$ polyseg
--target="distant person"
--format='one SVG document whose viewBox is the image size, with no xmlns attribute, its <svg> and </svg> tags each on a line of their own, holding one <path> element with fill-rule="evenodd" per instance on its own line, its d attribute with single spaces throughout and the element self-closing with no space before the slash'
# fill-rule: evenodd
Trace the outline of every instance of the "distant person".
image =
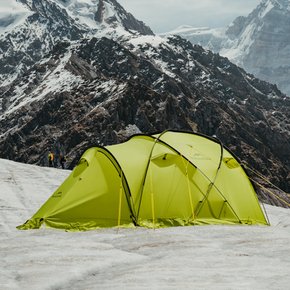
<svg viewBox="0 0 290 290">
<path fill-rule="evenodd" d="M 60 147 L 59 142 L 58 142 L 55 149 L 54 154 L 54 166 L 57 168 L 59 168 L 59 165 L 61 165 L 60 160 L 62 155 L 63 155 L 61 151 L 60 152 Z"/>
<path fill-rule="evenodd" d="M 49 167 L 54 167 L 54 154 L 51 150 L 48 155 L 48 159 Z"/>
<path fill-rule="evenodd" d="M 65 164 L 66 160 L 65 156 L 61 154 L 60 157 L 60 162 L 62 169 L 65 169 Z"/>
</svg>

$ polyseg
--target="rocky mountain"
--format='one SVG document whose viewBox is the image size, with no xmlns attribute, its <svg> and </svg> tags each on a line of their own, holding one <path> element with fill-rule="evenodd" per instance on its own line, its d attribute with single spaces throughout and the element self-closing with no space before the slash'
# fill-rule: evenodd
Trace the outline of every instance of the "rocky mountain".
<svg viewBox="0 0 290 290">
<path fill-rule="evenodd" d="M 201 45 L 228 58 L 233 62 L 261 79 L 277 84 L 280 89 L 290 96 L 290 85 L 288 76 L 290 68 L 290 5 L 290 0 L 262 0 L 260 4 L 246 17 L 241 16 L 237 18 L 225 29 L 194 28 L 190 27 L 181 27 L 168 34 L 177 34 L 188 39 L 193 43 Z"/>
<path fill-rule="evenodd" d="M 0 39 L 0 85 L 2 88 L 10 83 L 34 64 L 44 58 L 47 53 L 49 53 L 54 45 L 61 41 L 77 41 L 85 37 L 90 37 L 99 33 L 106 35 L 112 34 L 116 36 L 127 33 L 153 34 L 150 28 L 146 26 L 143 22 L 136 20 L 131 14 L 126 12 L 115 0 L 93 0 L 89 1 L 79 0 L 14 0 L 10 2 L 11 8 L 8 14 L 3 16 L 0 21 L 1 32 Z M 119 34 L 115 32 L 120 30 Z"/>
<path fill-rule="evenodd" d="M 2 104 L 0 116 L 0 157 L 23 162 L 47 165 L 47 150 L 54 147 L 63 150 L 67 154 L 69 164 L 73 166 L 86 148 L 93 145 L 111 144 L 123 141 L 133 133 L 162 131 L 168 128 L 201 132 L 211 136 L 216 136 L 244 162 L 262 173 L 285 190 L 290 190 L 290 99 L 280 92 L 276 86 L 257 79 L 232 63 L 228 59 L 213 53 L 178 36 L 162 38 L 153 35 L 150 29 L 136 25 L 134 30 L 120 22 L 97 23 L 97 26 L 86 30 L 70 16 L 78 12 L 69 5 L 88 1 L 66 1 L 46 0 L 52 10 L 62 6 L 62 21 L 67 24 L 70 20 L 73 25 L 67 25 L 67 35 L 75 35 L 76 38 L 67 37 L 47 47 L 45 55 L 41 57 L 42 49 L 34 50 L 39 56 L 19 70 L 19 66 L 24 62 L 21 58 L 13 67 L 6 58 L 6 64 L 11 66 L 6 76 L 18 74 L 15 78 L 10 77 L 10 83 L 3 81 L 0 87 Z M 14 32 L 19 39 L 23 38 L 23 48 L 29 47 L 30 39 L 26 41 L 21 32 L 35 29 L 37 21 L 32 23 L 28 12 L 28 17 L 19 25 L 1 35 L 1 39 L 8 42 Z M 110 0 L 101 2 L 105 4 L 111 3 L 111 11 L 117 11 L 118 4 Z M 50 34 L 50 29 L 56 23 L 41 30 L 41 36 Z M 98 7 L 106 7 L 98 1 Z"/>
</svg>

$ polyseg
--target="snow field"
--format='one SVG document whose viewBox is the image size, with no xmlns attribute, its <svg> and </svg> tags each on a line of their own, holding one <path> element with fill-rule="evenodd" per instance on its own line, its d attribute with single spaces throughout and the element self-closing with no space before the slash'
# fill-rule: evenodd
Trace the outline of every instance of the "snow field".
<svg viewBox="0 0 290 290">
<path fill-rule="evenodd" d="M 151 230 L 142 228 L 126 229 L 104 229 L 86 232 L 70 232 L 48 229 L 21 231 L 14 228 L 32 216 L 35 212 L 71 172 L 64 170 L 27 165 L 0 159 L 0 290 L 14 289 L 212 289 L 289 289 L 290 278 L 289 274 L 290 264 L 290 210 L 270 206 L 266 207 L 272 226 L 206 226 L 180 227 Z"/>
</svg>

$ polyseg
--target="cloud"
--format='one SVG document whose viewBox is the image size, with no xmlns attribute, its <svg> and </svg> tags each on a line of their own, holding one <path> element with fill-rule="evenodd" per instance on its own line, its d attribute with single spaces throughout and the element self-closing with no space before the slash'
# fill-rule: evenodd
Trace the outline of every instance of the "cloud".
<svg viewBox="0 0 290 290">
<path fill-rule="evenodd" d="M 15 1 L 17 0 L 8 0 L 10 1 L 4 0 L 0 0 L 0 14 L 9 13 L 15 13 L 15 11 L 27 11 L 27 8 L 21 3 Z"/>
<path fill-rule="evenodd" d="M 143 21 L 152 28 L 155 32 L 164 32 L 175 28 L 180 25 L 187 24 L 194 26 L 202 26 L 217 27 L 226 26 L 238 16 L 242 15 L 246 15 L 254 9 L 261 0 L 181 0 L 119 0 L 120 4 L 137 18 Z"/>
</svg>

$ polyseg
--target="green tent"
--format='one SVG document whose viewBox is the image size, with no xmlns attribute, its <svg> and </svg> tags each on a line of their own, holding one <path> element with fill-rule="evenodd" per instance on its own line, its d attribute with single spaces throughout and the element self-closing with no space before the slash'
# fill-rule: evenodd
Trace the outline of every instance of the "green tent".
<svg viewBox="0 0 290 290">
<path fill-rule="evenodd" d="M 87 150 L 82 156 L 78 164 L 69 176 L 30 220 L 17 228 L 24 229 L 33 229 L 38 228 L 43 224 L 48 227 L 70 230 L 87 230 L 101 227 L 128 226 L 138 225 L 152 228 L 168 226 L 204 224 L 258 224 L 267 225 L 268 223 L 258 201 L 255 191 L 247 175 L 235 157 L 216 139 L 197 134 L 173 131 L 166 131 L 160 134 L 152 135 L 134 135 L 127 141 L 120 144 L 103 147 L 94 147 Z"/>
</svg>

